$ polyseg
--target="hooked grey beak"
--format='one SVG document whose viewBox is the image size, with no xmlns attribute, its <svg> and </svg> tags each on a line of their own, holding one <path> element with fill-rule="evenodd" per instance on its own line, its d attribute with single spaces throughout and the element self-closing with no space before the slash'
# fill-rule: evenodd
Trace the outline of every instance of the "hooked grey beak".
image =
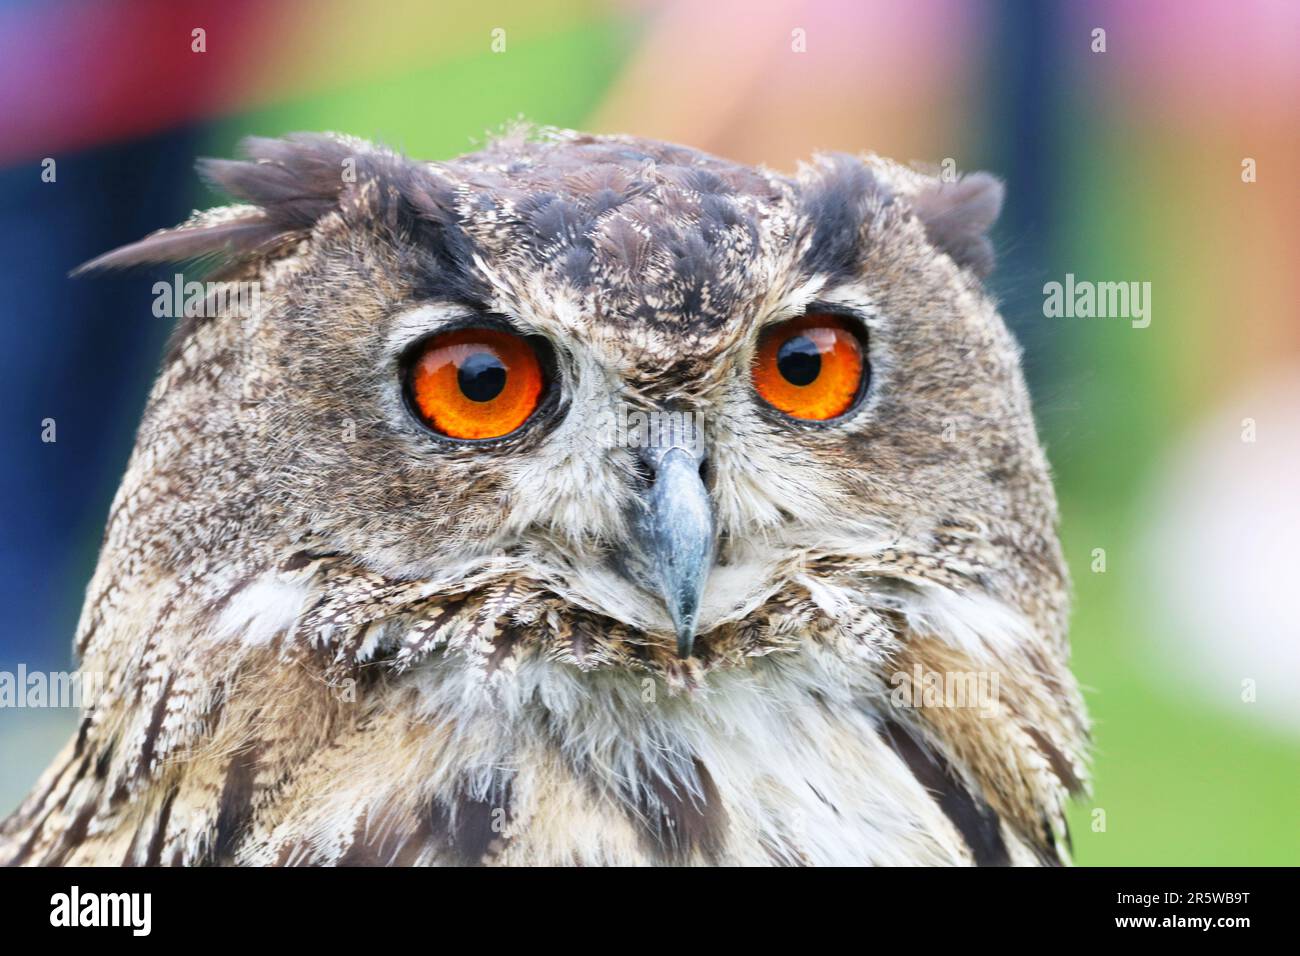
<svg viewBox="0 0 1300 956">
<path fill-rule="evenodd" d="M 649 469 L 651 478 L 640 523 L 640 531 L 652 578 L 669 611 L 676 634 L 678 655 L 684 659 L 692 655 L 701 596 L 714 559 L 715 529 L 711 502 L 700 473 L 704 458 L 701 435 L 697 441 L 685 441 L 677 428 L 670 428 L 657 442 L 640 450 L 640 457 Z"/>
</svg>

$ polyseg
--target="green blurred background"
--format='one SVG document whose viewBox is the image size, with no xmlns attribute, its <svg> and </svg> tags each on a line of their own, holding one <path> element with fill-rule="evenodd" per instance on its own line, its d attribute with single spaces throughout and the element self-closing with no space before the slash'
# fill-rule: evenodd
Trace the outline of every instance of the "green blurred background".
<svg viewBox="0 0 1300 956">
<path fill-rule="evenodd" d="M 8 625 L 0 666 L 62 667 L 108 503 L 120 475 L 165 330 L 140 326 L 147 279 L 72 291 L 61 275 L 77 261 L 215 201 L 188 172 L 194 154 L 230 155 L 241 137 L 320 128 L 363 135 L 433 160 L 466 151 L 509 119 L 659 137 L 787 171 L 816 150 L 860 151 L 995 171 L 1009 182 L 994 287 L 1023 346 L 1041 429 L 1059 481 L 1065 546 L 1076 582 L 1073 653 L 1096 726 L 1094 793 L 1071 814 L 1075 856 L 1079 864 L 1300 864 L 1300 669 L 1295 535 L 1300 526 L 1300 326 L 1297 320 L 1297 5 L 1282 2 L 1182 3 L 750 2 L 328 3 L 222 4 L 7 4 L 0 13 L 12 54 L 3 84 L 16 121 L 3 136 L 5 214 L 25 239 L 3 278 L 22 307 L 49 315 L 38 331 L 6 332 L 6 407 L 39 416 L 97 375 L 93 401 L 67 402 L 68 457 L 33 465 L 15 451 L 6 462 L 4 563 Z M 0 812 L 15 804 L 76 721 L 67 711 L 0 711 Z M 1043 317 L 1042 286 L 1069 273 L 1082 279 L 1152 283 L 1152 324 Z M 63 156 L 74 179 L 59 199 L 31 184 L 33 164 L 47 155 Z M 64 65 L 16 98 L 24 67 L 60 50 Z M 186 52 L 192 27 L 207 25 L 207 52 Z M 94 245 L 32 239 L 60 227 Z M 67 338 L 94 328 L 94 347 L 69 353 Z M 1242 181 L 1246 159 L 1255 160 L 1256 182 Z"/>
</svg>

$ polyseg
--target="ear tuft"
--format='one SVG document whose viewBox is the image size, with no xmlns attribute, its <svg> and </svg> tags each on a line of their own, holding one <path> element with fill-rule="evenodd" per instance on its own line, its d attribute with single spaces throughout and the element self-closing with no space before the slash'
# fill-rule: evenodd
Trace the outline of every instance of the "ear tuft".
<svg viewBox="0 0 1300 956">
<path fill-rule="evenodd" d="M 197 164 L 201 175 L 215 188 L 246 204 L 201 212 L 179 227 L 157 231 L 141 240 L 102 255 L 78 267 L 71 274 L 76 277 L 91 272 L 167 262 L 210 260 L 231 263 L 270 254 L 304 237 L 321 217 L 337 206 L 344 184 L 345 161 L 371 151 L 367 144 L 327 134 L 293 134 L 282 139 L 247 138 L 240 145 L 248 160 L 204 159 Z"/>
<path fill-rule="evenodd" d="M 100 255 L 77 267 L 69 275 L 74 278 L 93 273 L 168 262 L 201 261 L 231 262 L 245 259 L 268 250 L 283 236 L 283 229 L 269 221 L 261 211 L 251 207 L 226 207 L 196 215 L 179 227 L 159 230 L 138 241 Z M 218 218 L 217 212 L 233 214 Z"/>
<path fill-rule="evenodd" d="M 248 137 L 240 143 L 247 160 L 205 159 L 198 163 L 200 174 L 215 188 L 237 199 L 261 207 L 270 220 L 289 230 L 308 230 L 322 216 L 336 205 L 344 185 L 345 161 L 358 158 L 361 144 L 326 134 L 297 133 L 278 139 Z"/>
<path fill-rule="evenodd" d="M 975 172 L 952 182 L 933 179 L 909 196 L 912 207 L 925 226 L 927 236 L 934 245 L 945 252 L 959 265 L 969 268 L 982 279 L 991 273 L 994 265 L 994 252 L 989 232 L 1000 212 L 1005 192 L 1002 182 L 989 173 Z"/>
</svg>

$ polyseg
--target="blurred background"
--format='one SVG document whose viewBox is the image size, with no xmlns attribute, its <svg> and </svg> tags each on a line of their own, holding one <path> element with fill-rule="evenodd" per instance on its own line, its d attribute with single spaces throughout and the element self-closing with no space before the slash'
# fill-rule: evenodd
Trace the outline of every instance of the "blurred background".
<svg viewBox="0 0 1300 956">
<path fill-rule="evenodd" d="M 1074 656 L 1096 725 L 1095 792 L 1071 816 L 1078 864 L 1300 864 L 1300 402 L 1300 5 L 1284 0 L 1052 3 L 921 0 L 695 3 L 684 0 L 537 0 L 359 3 L 354 0 L 0 2 L 0 448 L 0 670 L 63 669 L 99 538 L 171 320 L 151 317 L 153 275 L 69 281 L 75 264 L 217 202 L 191 172 L 196 155 L 230 156 L 241 136 L 332 129 L 379 140 L 425 159 L 465 153 L 503 123 L 521 116 L 533 122 L 662 138 L 786 171 L 815 150 L 864 151 L 997 173 L 1009 183 L 993 286 L 1022 345 L 1041 430 L 1059 481 L 1065 548 L 1075 577 Z M 15 805 L 77 721 L 72 711 L 0 709 L 0 815 Z M 1065 278 L 1152 283 L 1152 323 L 1043 317 L 1043 284 Z M 41 442 L 42 420 L 56 420 L 57 442 Z"/>
</svg>

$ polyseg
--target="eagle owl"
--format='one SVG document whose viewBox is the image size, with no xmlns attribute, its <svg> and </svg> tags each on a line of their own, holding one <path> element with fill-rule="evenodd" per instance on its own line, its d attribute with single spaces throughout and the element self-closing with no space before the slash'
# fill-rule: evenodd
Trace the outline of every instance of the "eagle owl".
<svg viewBox="0 0 1300 956">
<path fill-rule="evenodd" d="M 1002 201 L 1001 183 L 984 173 L 952 180 L 871 156 L 822 155 L 788 177 L 659 141 L 520 128 L 453 162 L 419 162 L 352 137 L 308 134 L 246 142 L 248 159 L 204 161 L 205 177 L 236 201 L 87 263 L 89 270 L 188 260 L 208 263 L 207 308 L 177 324 L 111 512 L 74 644 L 83 671 L 104 676 L 74 738 L 0 832 L 0 860 L 19 864 L 312 865 L 505 864 L 1047 864 L 1068 860 L 1063 804 L 1085 786 L 1086 718 L 1067 660 L 1067 575 L 1056 534 L 1056 504 L 1012 338 L 981 282 L 993 263 L 988 233 Z M 258 291 L 254 303 L 224 294 L 242 283 Z"/>
</svg>

